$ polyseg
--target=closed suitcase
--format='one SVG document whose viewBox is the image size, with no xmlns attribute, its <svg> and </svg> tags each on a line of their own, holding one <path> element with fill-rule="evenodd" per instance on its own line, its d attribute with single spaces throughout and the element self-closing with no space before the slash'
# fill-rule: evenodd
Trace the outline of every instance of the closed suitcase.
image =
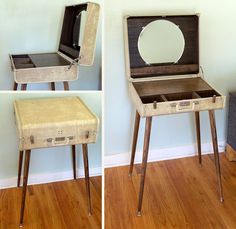
<svg viewBox="0 0 236 229">
<path fill-rule="evenodd" d="M 69 6 L 65 7 L 65 11 L 59 46 L 57 51 L 49 53 L 19 54 L 10 55 L 11 67 L 14 75 L 14 79 L 16 83 L 24 84 L 31 83 L 49 82 L 68 81 L 72 81 L 78 79 L 78 65 L 89 66 L 93 64 L 99 15 L 100 7 L 98 4 L 89 2 L 82 4 Z"/>
<path fill-rule="evenodd" d="M 27 150 L 37 148 L 61 146 L 62 145 L 71 145 L 92 143 L 96 142 L 98 130 L 99 122 L 98 118 L 92 113 L 79 97 L 65 97 L 61 98 L 32 99 L 18 100 L 14 102 L 15 117 L 19 138 L 19 150 Z"/>
<path fill-rule="evenodd" d="M 124 34 L 125 46 L 126 68 L 126 74 L 128 81 L 129 92 L 136 109 L 142 117 L 179 113 L 186 112 L 191 112 L 207 110 L 222 109 L 225 103 L 225 97 L 208 84 L 203 77 L 199 62 L 199 15 L 169 15 L 171 16 L 162 15 L 144 16 L 135 15 L 124 17 Z M 146 55 L 158 51 L 155 47 L 157 40 L 151 45 L 147 53 L 141 54 L 140 42 L 143 38 L 148 26 L 156 22 L 164 22 L 171 25 L 175 30 L 179 30 L 183 38 L 183 52 L 177 61 L 168 61 L 149 63 L 142 57 Z M 164 40 L 162 44 L 168 44 L 168 40 Z M 158 36 L 163 35 L 159 32 Z M 166 54 L 164 52 L 162 56 Z"/>
</svg>

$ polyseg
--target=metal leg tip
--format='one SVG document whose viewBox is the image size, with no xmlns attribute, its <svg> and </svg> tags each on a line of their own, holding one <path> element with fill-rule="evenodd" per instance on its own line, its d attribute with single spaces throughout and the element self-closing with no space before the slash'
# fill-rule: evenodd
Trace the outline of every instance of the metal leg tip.
<svg viewBox="0 0 236 229">
<path fill-rule="evenodd" d="M 132 175 L 133 174 L 129 172 L 128 176 L 131 177 Z"/>
<path fill-rule="evenodd" d="M 137 216 L 141 216 L 141 211 L 138 211 L 137 214 Z"/>
<path fill-rule="evenodd" d="M 23 227 L 23 223 L 20 223 L 19 227 Z"/>
<path fill-rule="evenodd" d="M 220 199 L 221 204 L 222 203 L 224 202 L 224 198 L 222 196 Z"/>
<path fill-rule="evenodd" d="M 87 214 L 90 216 L 92 216 L 92 213 L 90 212 Z"/>
</svg>

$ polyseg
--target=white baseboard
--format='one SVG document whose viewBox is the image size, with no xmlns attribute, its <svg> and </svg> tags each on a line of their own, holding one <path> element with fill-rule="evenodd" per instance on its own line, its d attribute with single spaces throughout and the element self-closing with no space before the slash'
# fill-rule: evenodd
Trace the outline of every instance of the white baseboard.
<svg viewBox="0 0 236 229">
<path fill-rule="evenodd" d="M 197 148 L 195 144 L 191 145 L 177 147 L 169 148 L 158 149 L 152 150 L 149 149 L 148 161 L 150 162 L 166 160 L 181 158 L 195 156 L 197 151 Z M 105 168 L 121 166 L 128 165 L 130 160 L 130 153 L 119 153 L 121 154 L 110 155 L 104 156 L 104 166 Z M 202 154 L 209 154 L 213 152 L 213 148 L 211 143 L 205 143 L 203 144 L 202 145 Z M 141 151 L 137 151 L 135 157 L 135 163 L 141 163 L 142 159 L 142 153 Z M 218 142 L 219 153 L 225 151 L 225 141 L 220 141 L 222 142 Z"/>
<path fill-rule="evenodd" d="M 52 173 L 32 174 L 31 176 L 29 173 L 28 183 L 29 185 L 34 184 L 38 184 L 49 183 L 53 182 L 69 180 L 73 179 L 73 171 L 71 170 L 69 171 L 68 171 Z M 17 181 L 17 177 L 18 176 L 7 179 L 4 179 L 0 180 L 0 189 L 16 187 Z M 101 176 L 102 174 L 102 168 L 100 167 L 98 168 L 92 168 L 89 170 L 90 176 L 90 177 L 97 176 Z M 82 169 L 78 169 L 77 172 L 77 177 L 79 178 L 83 178 L 84 176 L 84 170 Z M 21 177 L 21 181 L 22 183 L 22 179 Z"/>
</svg>

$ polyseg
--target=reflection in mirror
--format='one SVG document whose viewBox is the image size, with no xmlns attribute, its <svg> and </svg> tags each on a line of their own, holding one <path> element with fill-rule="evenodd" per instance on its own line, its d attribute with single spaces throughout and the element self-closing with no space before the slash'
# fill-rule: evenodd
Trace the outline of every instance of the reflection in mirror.
<svg viewBox="0 0 236 229">
<path fill-rule="evenodd" d="M 73 33 L 73 47 L 77 49 L 79 49 L 81 47 L 83 40 L 84 32 L 85 28 L 86 18 L 87 15 L 85 10 L 82 10 L 76 17 L 76 19 L 74 24 Z"/>
<path fill-rule="evenodd" d="M 80 19 L 81 17 L 80 24 L 80 28 L 79 41 L 78 45 L 81 47 L 83 40 L 84 33 L 86 20 L 87 14 L 88 13 L 84 10 L 80 12 Z"/>
<path fill-rule="evenodd" d="M 166 63 L 166 64 L 178 62 L 182 55 L 184 50 L 185 42 L 182 32 L 177 25 L 167 20 L 161 19 L 162 20 L 157 20 L 150 23 L 144 27 L 139 36 L 138 43 L 138 48 L 140 55 L 144 61 L 148 64 L 160 64 Z"/>
</svg>

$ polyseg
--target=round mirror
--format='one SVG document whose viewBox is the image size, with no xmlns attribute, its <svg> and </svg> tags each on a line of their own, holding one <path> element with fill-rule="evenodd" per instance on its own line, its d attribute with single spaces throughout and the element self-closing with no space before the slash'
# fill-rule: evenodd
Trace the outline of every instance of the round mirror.
<svg viewBox="0 0 236 229">
<path fill-rule="evenodd" d="M 150 23 L 144 27 L 139 36 L 138 43 L 138 48 L 140 55 L 144 61 L 148 64 L 175 63 L 180 59 L 182 55 L 184 50 L 185 42 L 182 32 L 177 25 L 167 20 L 157 20 Z"/>
</svg>

